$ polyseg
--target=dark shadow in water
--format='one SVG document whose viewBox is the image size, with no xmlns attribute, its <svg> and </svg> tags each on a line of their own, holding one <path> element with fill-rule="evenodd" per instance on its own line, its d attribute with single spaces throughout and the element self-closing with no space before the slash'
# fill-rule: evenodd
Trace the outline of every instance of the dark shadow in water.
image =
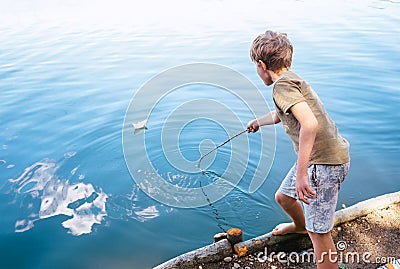
<svg viewBox="0 0 400 269">
<path fill-rule="evenodd" d="M 226 228 L 223 227 L 228 227 L 228 225 L 225 218 L 221 216 L 218 210 L 213 204 L 209 198 L 202 185 L 202 183 L 200 180 L 200 187 L 201 189 L 203 194 L 212 210 L 212 212 L 216 220 L 217 224 L 221 231 L 226 232 Z M 211 179 L 213 179 L 213 181 L 219 178 L 221 178 L 221 176 L 215 172 L 210 170 L 201 170 L 201 173 Z"/>
</svg>

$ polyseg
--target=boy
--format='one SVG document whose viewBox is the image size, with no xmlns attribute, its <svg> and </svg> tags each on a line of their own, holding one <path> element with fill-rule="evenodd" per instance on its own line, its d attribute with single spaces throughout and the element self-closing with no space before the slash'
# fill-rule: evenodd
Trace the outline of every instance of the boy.
<svg viewBox="0 0 400 269">
<path fill-rule="evenodd" d="M 338 268 L 337 253 L 331 234 L 339 189 L 341 184 L 348 172 L 350 159 L 348 151 L 349 143 L 339 135 L 336 126 L 327 113 L 320 99 L 310 86 L 296 74 L 290 70 L 292 59 L 293 47 L 285 34 L 271 31 L 267 31 L 254 39 L 250 53 L 251 59 L 256 64 L 257 72 L 260 77 L 267 86 L 274 84 L 273 89 L 273 98 L 275 105 L 275 110 L 266 115 L 249 122 L 247 128 L 249 132 L 256 132 L 260 126 L 282 122 L 286 132 L 293 142 L 294 148 L 297 154 L 297 161 L 284 179 L 275 196 L 276 201 L 290 217 L 293 222 L 280 224 L 273 231 L 273 235 L 283 235 L 289 233 L 308 233 L 312 241 L 317 261 L 317 269 Z"/>
</svg>

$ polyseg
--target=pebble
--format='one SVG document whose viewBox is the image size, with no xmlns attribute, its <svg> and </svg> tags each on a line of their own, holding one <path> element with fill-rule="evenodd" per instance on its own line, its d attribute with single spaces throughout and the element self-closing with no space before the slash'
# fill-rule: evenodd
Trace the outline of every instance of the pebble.
<svg viewBox="0 0 400 269">
<path fill-rule="evenodd" d="M 240 264 L 236 263 L 235 262 L 233 268 L 237 269 L 241 267 Z"/>
<path fill-rule="evenodd" d="M 232 261 L 232 257 L 226 257 L 225 256 L 224 261 L 228 263 Z"/>
</svg>

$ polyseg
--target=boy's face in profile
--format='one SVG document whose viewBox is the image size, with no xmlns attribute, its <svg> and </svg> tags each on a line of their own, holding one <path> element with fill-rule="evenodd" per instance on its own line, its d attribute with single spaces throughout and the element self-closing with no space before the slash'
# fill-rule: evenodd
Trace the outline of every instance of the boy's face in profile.
<svg viewBox="0 0 400 269">
<path fill-rule="evenodd" d="M 269 86 L 273 84 L 273 81 L 270 72 L 272 71 L 267 70 L 266 66 L 262 61 L 258 61 L 260 62 L 255 63 L 257 70 L 257 72 L 259 76 L 266 85 Z"/>
</svg>

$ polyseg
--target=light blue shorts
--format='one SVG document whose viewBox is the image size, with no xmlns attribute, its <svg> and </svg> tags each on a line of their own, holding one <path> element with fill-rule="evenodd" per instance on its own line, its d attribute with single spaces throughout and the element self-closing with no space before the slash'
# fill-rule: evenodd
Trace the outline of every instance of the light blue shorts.
<svg viewBox="0 0 400 269">
<path fill-rule="evenodd" d="M 310 183 L 310 187 L 315 191 L 316 195 L 314 199 L 308 199 L 311 203 L 308 205 L 302 202 L 306 223 L 306 229 L 311 232 L 318 233 L 326 233 L 333 229 L 334 221 L 334 213 L 335 213 L 340 186 L 347 174 L 351 163 L 346 163 L 339 165 L 311 165 L 308 169 Z M 296 174 L 297 166 L 295 164 L 288 173 L 278 190 L 283 194 L 298 200 L 296 190 Z"/>
</svg>

